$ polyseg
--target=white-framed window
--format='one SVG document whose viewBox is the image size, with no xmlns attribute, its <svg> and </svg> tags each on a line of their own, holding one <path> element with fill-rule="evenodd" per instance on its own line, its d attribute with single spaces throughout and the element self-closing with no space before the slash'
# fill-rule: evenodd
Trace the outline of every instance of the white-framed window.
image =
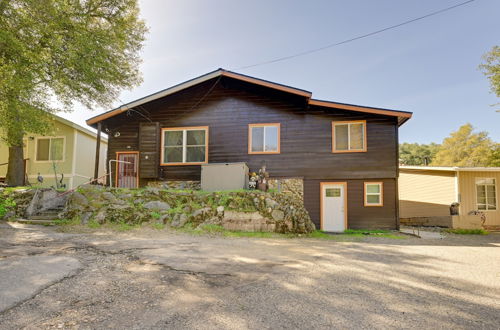
<svg viewBox="0 0 500 330">
<path fill-rule="evenodd" d="M 41 162 L 64 161 L 65 147 L 65 137 L 37 137 L 35 143 L 35 161 Z"/>
<path fill-rule="evenodd" d="M 475 182 L 476 186 L 476 205 L 478 210 L 497 210 L 496 185 L 496 180 L 493 178 L 476 178 Z"/>
<path fill-rule="evenodd" d="M 199 126 L 197 127 L 163 128 L 162 129 L 162 142 L 161 165 L 189 165 L 207 163 L 208 161 L 208 126 Z"/>
<path fill-rule="evenodd" d="M 364 185 L 364 206 L 383 206 L 383 183 L 381 182 L 365 182 Z"/>
<path fill-rule="evenodd" d="M 366 152 L 366 120 L 361 120 L 359 121 L 348 121 L 332 122 L 332 152 L 336 153 L 349 152 Z"/>
<path fill-rule="evenodd" d="M 275 154 L 280 153 L 280 123 L 262 123 L 260 124 L 249 124 L 248 126 L 249 131 L 248 144 L 248 154 Z"/>
</svg>

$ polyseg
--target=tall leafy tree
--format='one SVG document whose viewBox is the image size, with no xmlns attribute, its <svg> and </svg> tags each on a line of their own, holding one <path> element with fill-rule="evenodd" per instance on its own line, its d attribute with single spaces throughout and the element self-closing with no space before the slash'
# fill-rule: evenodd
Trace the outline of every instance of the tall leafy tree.
<svg viewBox="0 0 500 330">
<path fill-rule="evenodd" d="M 496 167 L 500 167 L 500 143 L 496 143 L 493 147 L 490 156 L 490 158 L 488 166 Z"/>
<path fill-rule="evenodd" d="M 472 124 L 467 124 L 460 127 L 456 132 L 452 132 L 448 138 L 445 138 L 439 150 L 436 155 L 432 164 L 438 166 L 491 166 L 491 165 L 495 158 L 494 153 L 497 146 L 488 136 L 488 132 L 480 132 L 474 133 Z"/>
<path fill-rule="evenodd" d="M 426 144 L 410 143 L 404 143 L 400 144 L 399 151 L 400 160 L 401 164 L 406 165 L 414 165 L 418 166 L 423 165 L 430 165 L 439 149 L 439 145 L 435 143 Z"/>
<path fill-rule="evenodd" d="M 500 46 L 494 46 L 490 52 L 486 53 L 483 57 L 485 62 L 479 66 L 490 81 L 491 91 L 500 97 Z"/>
<path fill-rule="evenodd" d="M 9 158 L 7 181 L 9 185 L 20 185 L 24 182 L 23 159 L 23 136 L 28 133 L 45 134 L 50 128 L 50 113 L 63 110 L 69 111 L 76 101 L 90 108 L 109 105 L 119 94 L 122 89 L 137 85 L 141 80 L 138 68 L 140 61 L 139 52 L 142 47 L 147 29 L 144 22 L 140 19 L 137 0 L 0 0 L 0 137 L 9 147 Z"/>
</svg>

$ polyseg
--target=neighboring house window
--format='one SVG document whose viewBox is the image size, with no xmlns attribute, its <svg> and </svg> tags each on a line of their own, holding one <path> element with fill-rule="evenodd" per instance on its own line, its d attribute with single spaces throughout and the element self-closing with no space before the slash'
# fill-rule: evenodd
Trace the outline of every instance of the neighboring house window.
<svg viewBox="0 0 500 330">
<path fill-rule="evenodd" d="M 332 152 L 336 153 L 345 152 L 362 152 L 366 151 L 366 121 L 361 121 L 337 122 L 332 122 Z"/>
<path fill-rule="evenodd" d="M 161 157 L 162 161 L 162 165 L 172 165 L 197 164 L 206 163 L 208 158 L 208 127 L 205 126 L 201 127 L 169 128 L 162 128 L 162 153 Z"/>
<path fill-rule="evenodd" d="M 383 206 L 383 183 L 381 182 L 365 182 L 364 185 L 364 205 L 367 206 Z"/>
<path fill-rule="evenodd" d="M 495 178 L 476 178 L 476 192 L 477 210 L 496 210 L 497 208 L 496 191 Z"/>
<path fill-rule="evenodd" d="M 40 137 L 36 139 L 36 161 L 64 161 L 64 137 L 52 137 L 48 138 L 44 137 Z"/>
<path fill-rule="evenodd" d="M 251 154 L 273 154 L 280 153 L 280 123 L 266 123 L 264 124 L 249 124 L 248 153 Z"/>
</svg>

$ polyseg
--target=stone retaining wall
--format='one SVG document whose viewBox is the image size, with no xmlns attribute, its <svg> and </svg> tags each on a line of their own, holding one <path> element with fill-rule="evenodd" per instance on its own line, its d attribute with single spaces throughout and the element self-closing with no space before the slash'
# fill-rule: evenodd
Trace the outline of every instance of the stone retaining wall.
<svg viewBox="0 0 500 330">
<path fill-rule="evenodd" d="M 167 224 L 172 227 L 179 228 L 186 226 L 196 227 L 206 225 L 219 225 L 229 230 L 254 231 L 264 231 L 284 233 L 309 233 L 316 230 L 301 200 L 293 194 L 276 192 L 268 193 L 254 190 L 230 192 L 176 191 L 151 188 L 130 190 L 126 189 L 111 189 L 95 186 L 86 186 L 73 193 L 69 197 L 65 210 L 61 217 L 68 218 L 78 217 L 84 223 L 94 221 L 99 223 L 112 222 L 120 222 L 132 224 L 153 221 Z"/>
<path fill-rule="evenodd" d="M 201 183 L 200 181 L 178 180 L 169 180 L 167 181 L 149 181 L 147 185 L 149 187 L 162 189 L 179 190 L 200 190 L 201 188 Z"/>
<path fill-rule="evenodd" d="M 275 190 L 279 192 L 288 193 L 295 195 L 299 199 L 303 200 L 303 178 L 283 178 L 275 179 L 271 178 L 269 181 L 269 188 Z"/>
</svg>

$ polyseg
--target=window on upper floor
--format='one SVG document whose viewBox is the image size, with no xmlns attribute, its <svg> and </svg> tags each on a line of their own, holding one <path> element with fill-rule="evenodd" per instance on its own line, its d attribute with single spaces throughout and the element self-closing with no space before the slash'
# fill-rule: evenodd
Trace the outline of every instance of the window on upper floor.
<svg viewBox="0 0 500 330">
<path fill-rule="evenodd" d="M 275 154 L 280 153 L 280 123 L 265 123 L 263 124 L 249 124 L 248 149 L 248 154 Z"/>
<path fill-rule="evenodd" d="M 332 152 L 336 153 L 349 152 L 366 152 L 366 121 L 362 121 L 350 121 L 332 122 Z"/>
<path fill-rule="evenodd" d="M 478 210 L 497 210 L 496 187 L 496 183 L 494 178 L 476 178 L 476 205 Z"/>
<path fill-rule="evenodd" d="M 365 182 L 364 185 L 364 206 L 383 206 L 383 183 L 381 182 Z"/>
<path fill-rule="evenodd" d="M 42 162 L 45 161 L 64 161 L 64 144 L 65 140 L 64 137 L 36 137 L 36 161 Z"/>
<path fill-rule="evenodd" d="M 207 163 L 208 159 L 208 127 L 204 126 L 198 127 L 165 128 L 162 129 L 162 142 L 161 165 L 187 165 Z"/>
</svg>

